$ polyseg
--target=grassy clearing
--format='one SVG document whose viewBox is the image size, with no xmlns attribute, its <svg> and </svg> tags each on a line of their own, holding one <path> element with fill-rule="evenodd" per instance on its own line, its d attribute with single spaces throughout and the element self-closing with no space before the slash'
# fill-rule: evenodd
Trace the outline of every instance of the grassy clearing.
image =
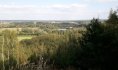
<svg viewBox="0 0 118 70">
<path fill-rule="evenodd" d="M 16 37 L 18 38 L 18 42 L 19 41 L 26 39 L 30 39 L 35 36 L 27 35 L 23 35 L 25 36 L 20 36 Z M 0 42 L 2 42 L 2 38 L 4 37 L 0 36 Z"/>
<path fill-rule="evenodd" d="M 26 35 L 28 36 L 18 36 L 18 41 L 20 41 L 26 39 L 30 39 L 35 36 L 30 36 Z"/>
</svg>

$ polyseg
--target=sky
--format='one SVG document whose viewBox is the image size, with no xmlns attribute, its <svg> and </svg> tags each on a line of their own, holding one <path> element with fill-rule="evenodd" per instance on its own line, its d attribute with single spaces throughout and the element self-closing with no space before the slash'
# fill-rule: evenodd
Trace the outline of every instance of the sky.
<svg viewBox="0 0 118 70">
<path fill-rule="evenodd" d="M 109 12 L 111 8 L 114 9 L 118 9 L 118 0 L 0 0 L 0 20 L 86 20 L 94 18 L 107 19 L 109 14 Z"/>
</svg>

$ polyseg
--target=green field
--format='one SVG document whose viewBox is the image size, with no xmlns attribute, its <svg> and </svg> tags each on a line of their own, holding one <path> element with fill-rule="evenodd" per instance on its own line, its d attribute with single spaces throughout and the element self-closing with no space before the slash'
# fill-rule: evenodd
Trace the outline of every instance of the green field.
<svg viewBox="0 0 118 70">
<path fill-rule="evenodd" d="M 31 35 L 27 36 L 29 35 L 25 36 L 18 36 L 18 41 L 20 41 L 26 39 L 30 39 L 35 36 L 29 36 Z"/>
<path fill-rule="evenodd" d="M 35 36 L 26 35 L 24 36 L 20 36 L 16 37 L 18 38 L 18 42 L 19 41 L 26 39 L 30 39 Z M 0 36 L 0 40 L 2 40 L 2 36 Z"/>
</svg>

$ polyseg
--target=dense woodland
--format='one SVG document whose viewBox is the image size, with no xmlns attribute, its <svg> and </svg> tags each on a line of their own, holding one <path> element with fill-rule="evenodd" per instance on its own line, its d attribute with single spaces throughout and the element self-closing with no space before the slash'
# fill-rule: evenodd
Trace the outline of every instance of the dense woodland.
<svg viewBox="0 0 118 70">
<path fill-rule="evenodd" d="M 0 70 L 118 70 L 118 60 L 117 62 L 118 56 L 118 11 L 111 10 L 108 19 L 104 22 L 102 22 L 98 19 L 93 18 L 89 24 L 85 26 L 81 29 L 76 27 L 65 31 L 53 31 L 54 28 L 59 28 L 56 24 L 54 25 L 47 25 L 47 26 L 42 24 L 42 26 L 38 26 L 36 27 L 40 27 L 40 29 L 45 28 L 45 29 L 39 31 L 39 28 L 38 31 L 37 31 L 25 29 L 19 32 L 18 30 L 14 31 L 9 30 L 5 30 L 1 31 L 0 44 Z M 24 39 L 19 41 L 18 38 L 19 35 L 29 35 L 27 34 L 31 34 L 34 36 L 30 39 Z"/>
</svg>

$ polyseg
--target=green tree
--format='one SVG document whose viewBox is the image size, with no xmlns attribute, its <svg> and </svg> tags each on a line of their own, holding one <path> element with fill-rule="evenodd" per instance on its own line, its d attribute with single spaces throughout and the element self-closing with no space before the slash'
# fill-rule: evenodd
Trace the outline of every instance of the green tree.
<svg viewBox="0 0 118 70">
<path fill-rule="evenodd" d="M 81 53 L 78 58 L 79 60 L 79 64 L 85 68 L 86 68 L 90 69 L 88 68 L 95 70 L 95 69 L 106 70 L 111 69 L 115 70 L 113 69 L 118 69 L 117 58 L 118 60 L 117 56 L 118 56 L 117 52 L 118 54 L 118 25 L 113 22 L 116 20 L 111 21 L 115 24 L 112 25 L 111 23 L 110 25 L 106 23 L 106 25 L 102 24 L 100 24 L 102 23 L 97 20 L 99 19 L 93 19 L 90 24 L 86 27 L 87 29 L 88 30 L 84 33 L 82 38 L 80 42 L 81 48 Z M 107 22 L 109 20 L 108 18 Z M 111 18 L 113 17 L 108 17 Z"/>
<path fill-rule="evenodd" d="M 77 61 L 78 61 L 77 57 L 79 53 L 78 52 L 80 48 L 79 45 L 79 40 L 78 42 L 79 38 L 78 40 L 79 36 L 78 35 L 74 33 L 74 31 L 71 32 L 70 30 L 69 32 L 65 34 L 65 41 L 61 42 L 59 45 L 58 49 L 56 49 L 56 51 L 54 55 L 53 56 L 54 65 L 59 68 L 66 68 L 71 66 L 76 68 L 77 67 L 78 69 L 77 65 Z"/>
<path fill-rule="evenodd" d="M 118 24 L 118 18 L 117 11 L 115 11 L 111 9 L 108 19 L 106 22 L 106 23 L 111 24 Z"/>
<path fill-rule="evenodd" d="M 99 67 L 99 61 L 100 63 L 99 59 L 100 59 L 99 55 L 102 54 L 101 49 L 102 49 L 101 42 L 102 37 L 101 36 L 103 32 L 104 34 L 104 30 L 102 26 L 101 25 L 101 21 L 100 23 L 98 19 L 93 19 L 90 24 L 86 27 L 87 29 L 88 30 L 84 33 L 82 38 L 80 42 L 81 47 L 82 51 L 81 49 L 81 54 L 79 58 L 77 59 L 80 59 L 80 63 L 79 61 L 80 66 L 85 67 L 83 68 L 87 68 L 91 67 L 89 68 L 95 67 L 97 67 L 95 66 Z"/>
</svg>

